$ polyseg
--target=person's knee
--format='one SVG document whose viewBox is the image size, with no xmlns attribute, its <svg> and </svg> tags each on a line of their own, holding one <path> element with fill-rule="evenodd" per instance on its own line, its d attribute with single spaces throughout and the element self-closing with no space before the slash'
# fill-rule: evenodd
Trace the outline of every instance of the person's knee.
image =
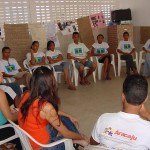
<svg viewBox="0 0 150 150">
<path fill-rule="evenodd" d="M 80 65 L 79 69 L 80 73 L 82 71 L 84 71 L 84 66 L 82 65 Z"/>
</svg>

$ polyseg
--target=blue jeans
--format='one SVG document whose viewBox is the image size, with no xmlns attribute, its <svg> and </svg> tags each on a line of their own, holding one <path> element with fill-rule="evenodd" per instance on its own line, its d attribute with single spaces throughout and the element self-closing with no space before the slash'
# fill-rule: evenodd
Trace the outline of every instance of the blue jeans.
<svg viewBox="0 0 150 150">
<path fill-rule="evenodd" d="M 57 141 L 64 138 L 62 137 L 64 136 L 57 136 L 58 132 L 58 131 L 49 124 L 47 125 L 47 129 L 50 135 L 50 140 L 49 144 L 50 143 Z M 60 116 L 60 119 L 61 121 L 67 128 L 69 130 L 76 133 L 80 133 L 79 132 L 75 126 L 68 117 L 62 116 Z M 64 143 L 61 143 L 61 144 L 54 146 L 50 148 L 44 148 L 41 150 L 65 150 L 65 146 Z"/>
</svg>

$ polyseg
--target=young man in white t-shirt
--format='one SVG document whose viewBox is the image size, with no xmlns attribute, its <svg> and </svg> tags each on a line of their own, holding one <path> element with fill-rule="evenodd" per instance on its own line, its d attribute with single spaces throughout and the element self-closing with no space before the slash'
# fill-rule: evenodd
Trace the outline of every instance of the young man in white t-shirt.
<svg viewBox="0 0 150 150">
<path fill-rule="evenodd" d="M 38 52 L 39 46 L 39 42 L 37 41 L 33 41 L 31 47 L 31 52 L 27 53 L 26 57 L 30 67 L 32 68 L 30 69 L 34 69 L 40 66 L 46 65 L 45 64 L 45 54 L 43 52 L 39 51 Z"/>
<path fill-rule="evenodd" d="M 132 70 L 134 74 L 137 74 L 137 69 L 135 63 L 133 62 L 133 58 L 132 56 L 135 52 L 135 48 L 132 41 L 129 41 L 129 34 L 128 32 L 124 32 L 123 35 L 124 40 L 119 42 L 118 49 L 117 47 L 117 52 L 121 54 L 121 59 L 126 61 L 126 71 L 127 75 L 130 75 L 130 69 Z"/>
<path fill-rule="evenodd" d="M 150 122 L 147 121 L 143 119 L 139 116 L 142 106 L 144 105 L 148 98 L 148 83 L 144 77 L 140 75 L 130 75 L 132 76 L 127 76 L 123 84 L 122 101 L 123 108 L 121 112 L 115 113 L 106 113 L 100 116 L 93 130 L 90 142 L 93 145 L 97 145 L 99 144 L 104 146 L 110 149 L 131 150 L 149 150 L 150 148 L 150 141 L 149 143 L 150 136 Z"/>
<path fill-rule="evenodd" d="M 97 37 L 97 42 L 92 45 L 92 52 L 91 50 L 92 56 L 97 56 L 99 61 L 99 63 L 104 63 L 104 67 L 103 74 L 104 80 L 111 80 L 109 73 L 110 72 L 111 64 L 110 49 L 108 43 L 104 42 L 103 43 L 104 37 L 102 34 L 99 34 Z"/>
<path fill-rule="evenodd" d="M 17 61 L 15 60 L 17 59 L 11 58 L 10 59 L 11 49 L 8 47 L 3 47 L 2 52 L 2 59 L 0 61 L 0 72 L 4 73 L 3 74 L 3 77 L 7 78 L 11 78 L 14 79 L 12 78 L 16 79 L 14 81 L 18 83 L 19 85 L 22 84 L 27 85 L 25 86 L 29 87 L 29 83 L 31 75 L 29 73 L 25 73 L 24 76 L 20 77 L 14 76 L 18 73 L 23 71 L 22 70 Z"/>
<path fill-rule="evenodd" d="M 89 60 L 91 56 L 91 54 L 89 50 L 84 44 L 79 42 L 79 34 L 78 32 L 74 32 L 72 36 L 73 40 L 73 43 L 69 44 L 68 48 L 67 57 L 68 59 L 72 59 L 75 60 L 75 65 L 78 70 L 79 70 L 79 74 L 81 79 L 80 83 L 81 85 L 85 85 L 85 84 L 89 85 L 90 83 L 88 79 L 88 78 L 95 70 L 97 66 L 96 65 L 96 64 Z M 89 67 L 89 69 L 88 73 L 84 76 L 84 67 Z"/>
<path fill-rule="evenodd" d="M 63 56 L 61 52 L 59 50 L 55 50 L 55 43 L 52 41 L 48 41 L 47 46 L 46 57 L 48 65 L 49 64 L 53 67 L 56 72 L 58 71 L 59 73 L 59 71 L 64 73 L 64 79 L 66 84 L 68 85 L 68 89 L 72 90 L 76 90 L 75 86 L 71 83 L 71 73 L 69 72 L 70 70 L 70 63 L 66 61 L 63 60 Z"/>
<path fill-rule="evenodd" d="M 146 78 L 150 77 L 150 38 L 145 44 L 143 47 L 143 51 L 146 53 L 144 67 L 143 74 Z"/>
</svg>

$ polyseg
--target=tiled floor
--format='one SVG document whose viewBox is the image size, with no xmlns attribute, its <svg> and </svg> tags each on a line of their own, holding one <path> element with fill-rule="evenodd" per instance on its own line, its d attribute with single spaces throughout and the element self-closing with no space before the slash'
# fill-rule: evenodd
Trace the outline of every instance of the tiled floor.
<svg viewBox="0 0 150 150">
<path fill-rule="evenodd" d="M 79 85 L 77 89 L 77 91 L 71 91 L 66 88 L 63 83 L 59 85 L 59 94 L 62 102 L 61 109 L 79 118 L 80 126 L 80 131 L 90 137 L 94 124 L 98 118 L 102 113 L 111 112 L 116 112 L 121 110 L 122 109 L 121 104 L 121 97 L 122 85 L 124 78 L 125 80 L 125 76 L 124 71 L 121 76 L 122 77 L 116 77 L 116 79 L 112 73 L 112 80 L 110 81 L 106 81 L 102 80 L 95 83 L 93 81 L 91 77 L 91 85 L 89 86 L 83 86 Z M 148 108 L 150 109 L 150 100 L 146 103 L 148 104 Z M 150 87 L 149 90 L 150 92 Z"/>
</svg>

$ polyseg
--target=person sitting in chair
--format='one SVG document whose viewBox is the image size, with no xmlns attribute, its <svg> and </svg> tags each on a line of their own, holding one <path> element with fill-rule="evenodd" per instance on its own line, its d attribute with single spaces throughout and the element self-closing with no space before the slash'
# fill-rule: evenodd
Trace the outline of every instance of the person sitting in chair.
<svg viewBox="0 0 150 150">
<path fill-rule="evenodd" d="M 132 56 L 135 52 L 135 48 L 132 41 L 129 40 L 129 34 L 128 32 L 124 32 L 123 35 L 124 40 L 120 41 L 117 49 L 117 52 L 121 54 L 121 59 L 126 61 L 126 74 L 129 75 L 130 75 L 130 69 L 132 70 L 134 74 L 137 74 L 138 73 L 137 70 L 135 63 L 133 61 L 133 56 Z"/>
<path fill-rule="evenodd" d="M 140 117 L 142 107 L 144 105 L 148 98 L 148 83 L 144 77 L 140 75 L 130 75 L 132 76 L 127 76 L 123 84 L 123 89 L 121 98 L 122 100 L 122 111 L 117 113 L 106 113 L 100 116 L 94 127 L 90 141 L 91 145 L 97 145 L 99 144 L 104 146 L 110 149 L 126 149 L 130 150 L 134 149 L 139 150 L 146 150 L 150 149 L 150 141 L 149 143 L 150 135 L 150 122 L 149 122 L 145 120 Z"/>
<path fill-rule="evenodd" d="M 103 63 L 104 65 L 104 69 L 103 74 L 104 80 L 111 80 L 111 78 L 109 74 L 111 66 L 111 62 L 110 49 L 108 43 L 104 42 L 103 43 L 104 37 L 102 34 L 99 34 L 97 37 L 97 42 L 92 45 L 92 50 L 91 52 L 93 56 L 97 56 L 99 60 L 99 63 Z"/>
<path fill-rule="evenodd" d="M 96 65 L 96 64 L 89 60 L 91 56 L 91 54 L 89 50 L 84 44 L 79 42 L 79 34 L 78 32 L 74 32 L 72 36 L 73 40 L 73 43 L 69 44 L 68 48 L 67 57 L 68 59 L 72 59 L 75 60 L 75 65 L 78 70 L 79 70 L 79 74 L 81 79 L 80 83 L 81 85 L 85 85 L 85 84 L 89 85 L 90 83 L 88 79 L 88 78 L 95 70 L 97 66 Z M 89 69 L 88 73 L 84 76 L 84 67 L 89 67 Z"/>
</svg>

